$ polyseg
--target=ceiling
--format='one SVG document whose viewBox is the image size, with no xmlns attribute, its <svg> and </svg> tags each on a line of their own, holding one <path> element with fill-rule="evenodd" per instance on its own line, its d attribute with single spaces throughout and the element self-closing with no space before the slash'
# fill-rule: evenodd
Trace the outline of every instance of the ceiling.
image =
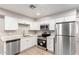
<svg viewBox="0 0 79 59">
<path fill-rule="evenodd" d="M 14 12 L 27 16 L 33 18 L 37 18 L 35 19 L 39 18 L 50 15 L 60 12 L 70 9 L 77 8 L 79 7 L 79 4 L 33 4 L 37 7 L 34 9 L 29 8 L 29 5 L 31 4 L 0 4 L 0 8 L 1 8 Z"/>
</svg>

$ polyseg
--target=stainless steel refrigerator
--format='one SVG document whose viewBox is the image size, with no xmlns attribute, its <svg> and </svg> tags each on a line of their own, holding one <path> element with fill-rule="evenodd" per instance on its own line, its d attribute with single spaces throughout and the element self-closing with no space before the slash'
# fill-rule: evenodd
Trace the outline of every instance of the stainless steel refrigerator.
<svg viewBox="0 0 79 59">
<path fill-rule="evenodd" d="M 56 31 L 55 44 L 55 54 L 58 55 L 74 55 L 75 53 L 75 22 L 73 21 L 71 22 L 64 22 L 56 23 Z"/>
</svg>

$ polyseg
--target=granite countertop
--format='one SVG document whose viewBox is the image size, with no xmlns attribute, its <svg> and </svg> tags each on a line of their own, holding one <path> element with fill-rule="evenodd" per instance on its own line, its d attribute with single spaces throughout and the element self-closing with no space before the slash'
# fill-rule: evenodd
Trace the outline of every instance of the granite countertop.
<svg viewBox="0 0 79 59">
<path fill-rule="evenodd" d="M 24 36 L 20 35 L 12 35 L 10 36 L 1 36 L 0 39 L 3 41 L 5 41 L 17 39 L 21 39 L 31 37 L 35 37 L 37 36 L 29 35 Z"/>
<path fill-rule="evenodd" d="M 11 40 L 18 39 L 22 37 L 21 35 L 12 35 L 10 36 L 1 36 L 0 38 L 2 41 L 6 41 Z"/>
</svg>

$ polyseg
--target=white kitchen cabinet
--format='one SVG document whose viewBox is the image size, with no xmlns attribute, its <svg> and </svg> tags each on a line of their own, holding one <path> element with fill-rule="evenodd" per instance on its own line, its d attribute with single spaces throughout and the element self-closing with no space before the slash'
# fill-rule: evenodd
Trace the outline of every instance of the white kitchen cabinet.
<svg viewBox="0 0 79 59">
<path fill-rule="evenodd" d="M 40 30 L 40 26 L 39 22 L 32 22 L 30 25 L 30 30 Z"/>
<path fill-rule="evenodd" d="M 74 16 L 67 16 L 59 18 L 56 19 L 56 23 L 61 22 L 67 22 L 72 21 L 76 21 L 76 17 Z"/>
<path fill-rule="evenodd" d="M 28 40 L 27 43 L 27 49 L 32 47 L 32 42 L 31 38 L 26 39 Z"/>
<path fill-rule="evenodd" d="M 76 17 L 74 16 L 67 16 L 66 18 L 65 16 L 65 21 L 68 21 L 66 22 L 71 21 L 76 21 Z"/>
<path fill-rule="evenodd" d="M 54 52 L 54 38 L 51 36 L 47 38 L 47 49 L 52 52 Z"/>
<path fill-rule="evenodd" d="M 61 22 L 65 22 L 65 18 L 63 17 L 59 18 L 57 18 L 56 21 L 56 23 Z"/>
<path fill-rule="evenodd" d="M 28 40 L 26 38 L 22 38 L 21 41 L 20 46 L 21 44 L 20 49 L 22 51 L 28 48 Z"/>
<path fill-rule="evenodd" d="M 37 37 L 32 37 L 32 43 L 33 47 L 35 45 L 37 45 Z"/>
<path fill-rule="evenodd" d="M 31 47 L 37 44 L 37 38 L 33 36 L 29 38 L 29 47 Z"/>
<path fill-rule="evenodd" d="M 21 51 L 22 51 L 26 49 L 30 48 L 35 45 L 36 45 L 36 41 L 37 43 L 36 39 L 37 41 L 36 37 L 31 36 L 31 37 L 22 38 L 21 41 L 21 49 L 20 47 Z"/>
<path fill-rule="evenodd" d="M 49 30 L 55 30 L 55 20 L 53 19 L 54 20 L 50 20 L 49 25 Z"/>
<path fill-rule="evenodd" d="M 18 28 L 18 26 L 17 19 L 12 17 L 6 16 L 5 17 L 5 30 L 17 30 Z"/>
<path fill-rule="evenodd" d="M 48 18 L 47 20 L 43 20 L 39 22 L 41 24 L 39 25 L 49 24 L 50 22 L 50 20 Z"/>
</svg>

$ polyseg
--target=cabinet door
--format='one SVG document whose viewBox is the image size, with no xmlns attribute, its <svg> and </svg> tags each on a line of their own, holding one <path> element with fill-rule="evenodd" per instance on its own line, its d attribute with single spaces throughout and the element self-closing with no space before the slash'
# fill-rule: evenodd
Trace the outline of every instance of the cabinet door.
<svg viewBox="0 0 79 59">
<path fill-rule="evenodd" d="M 63 17 L 59 18 L 57 18 L 56 21 L 56 23 L 61 22 L 65 22 L 65 18 Z"/>
<path fill-rule="evenodd" d="M 55 20 L 53 18 L 51 21 L 50 19 L 49 26 L 49 30 L 55 30 Z"/>
<path fill-rule="evenodd" d="M 32 47 L 33 46 L 31 36 L 28 41 L 28 48 Z"/>
<path fill-rule="evenodd" d="M 35 22 L 35 26 L 36 30 L 40 30 L 40 26 L 39 22 Z"/>
<path fill-rule="evenodd" d="M 17 30 L 18 29 L 18 25 L 17 20 L 16 18 L 12 18 L 12 17 L 5 16 L 5 30 Z"/>
<path fill-rule="evenodd" d="M 37 38 L 36 37 L 32 37 L 32 44 L 33 46 L 37 44 Z"/>
<path fill-rule="evenodd" d="M 54 52 L 54 42 L 53 38 L 47 38 L 47 49 L 52 52 Z"/>
<path fill-rule="evenodd" d="M 27 37 L 29 38 L 25 38 L 21 39 L 21 49 L 20 47 L 21 51 L 22 51 L 31 47 L 37 44 L 36 37 Z"/>
<path fill-rule="evenodd" d="M 36 37 L 30 37 L 28 42 L 29 48 L 35 45 L 36 45 Z"/>
<path fill-rule="evenodd" d="M 25 39 L 21 39 L 21 49 L 20 47 L 21 51 L 22 51 L 28 48 L 28 41 Z"/>
<path fill-rule="evenodd" d="M 66 18 L 65 16 L 65 21 L 76 21 L 76 17 L 74 16 L 67 16 Z"/>
<path fill-rule="evenodd" d="M 40 30 L 40 27 L 39 22 L 32 22 L 30 26 L 30 30 Z"/>
<path fill-rule="evenodd" d="M 38 22 L 41 24 L 39 25 L 49 24 L 50 24 L 50 23 L 49 19 L 45 20 Z"/>
</svg>

